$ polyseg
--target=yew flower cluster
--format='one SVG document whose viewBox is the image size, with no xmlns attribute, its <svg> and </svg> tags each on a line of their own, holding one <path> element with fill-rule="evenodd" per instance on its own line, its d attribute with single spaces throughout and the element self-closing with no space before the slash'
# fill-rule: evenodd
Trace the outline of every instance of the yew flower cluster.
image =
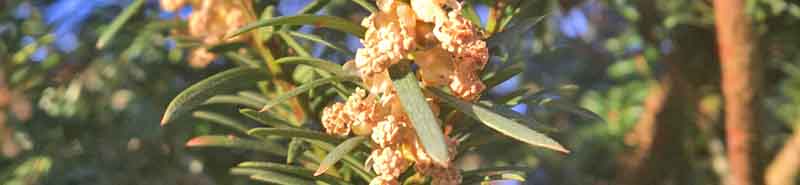
<svg viewBox="0 0 800 185">
<path fill-rule="evenodd" d="M 375 148 L 366 162 L 379 176 L 372 180 L 371 185 L 398 185 L 397 177 L 413 164 L 417 171 L 431 177 L 434 185 L 460 184 L 461 178 L 459 171 L 453 165 L 434 163 L 428 155 L 417 138 L 412 125 L 399 100 L 389 75 L 389 67 L 404 59 L 413 59 L 418 68 L 417 73 L 424 87 L 449 87 L 453 94 L 465 100 L 475 100 L 485 88 L 478 75 L 488 61 L 488 50 L 477 27 L 461 15 L 461 5 L 454 0 L 376 0 L 379 10 L 363 20 L 362 25 L 368 28 L 362 43 L 365 46 L 357 51 L 355 60 L 347 63 L 361 77 L 368 89 L 359 89 L 343 103 L 336 103 L 325 108 L 322 114 L 322 121 L 327 133 L 342 136 L 346 136 L 352 133 L 356 135 L 369 135 L 374 143 Z M 451 156 L 455 155 L 457 140 L 447 137 L 448 151 Z M 431 96 L 425 95 L 434 114 L 438 114 L 437 100 Z"/>
<path fill-rule="evenodd" d="M 241 27 L 250 22 L 255 20 L 255 16 L 252 12 L 252 0 L 161 0 L 160 3 L 162 8 L 166 11 L 174 12 L 183 7 L 189 5 L 193 7 L 193 11 L 189 17 L 188 24 L 188 35 L 200 39 L 204 44 L 209 45 L 218 44 L 225 41 L 225 34 Z M 214 59 L 216 55 L 203 48 L 197 48 L 191 51 L 189 62 L 192 67 L 204 67 Z M 231 40 L 238 40 L 245 39 L 240 36 L 232 38 Z"/>
</svg>

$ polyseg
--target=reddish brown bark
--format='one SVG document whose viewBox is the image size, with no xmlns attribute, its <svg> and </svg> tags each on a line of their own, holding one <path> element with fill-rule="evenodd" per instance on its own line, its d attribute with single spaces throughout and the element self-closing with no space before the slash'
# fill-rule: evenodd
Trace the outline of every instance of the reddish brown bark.
<svg viewBox="0 0 800 185">
<path fill-rule="evenodd" d="M 760 69 L 759 63 L 753 60 L 753 50 L 754 42 L 751 36 L 751 29 L 750 20 L 745 11 L 745 0 L 714 0 L 714 5 L 719 52 L 721 65 L 722 89 L 725 105 L 725 116 L 727 147 L 729 161 L 730 173 L 727 180 L 734 185 L 745 185 L 760 184 L 759 171 L 756 164 L 757 148 L 754 136 L 757 132 L 758 125 L 756 126 L 759 103 L 757 97 L 757 90 L 759 85 Z"/>
<path fill-rule="evenodd" d="M 687 175 L 691 172 L 685 145 L 687 129 L 693 126 L 688 120 L 694 120 L 694 110 L 692 102 L 697 102 L 698 98 L 695 94 L 693 86 L 687 82 L 686 75 L 682 73 L 685 62 L 678 59 L 679 55 L 673 54 L 665 57 L 665 64 L 668 70 L 659 80 L 658 84 L 651 89 L 644 106 L 645 110 L 635 128 L 626 138 L 627 143 L 635 145 L 636 149 L 627 155 L 623 155 L 623 169 L 619 180 L 619 184 L 635 185 L 646 184 L 650 185 L 669 184 L 689 184 Z"/>
<path fill-rule="evenodd" d="M 768 167 L 766 171 L 765 178 L 767 185 L 793 185 L 800 174 L 800 130 L 796 129 L 793 135 L 789 138 L 773 161 Z"/>
</svg>

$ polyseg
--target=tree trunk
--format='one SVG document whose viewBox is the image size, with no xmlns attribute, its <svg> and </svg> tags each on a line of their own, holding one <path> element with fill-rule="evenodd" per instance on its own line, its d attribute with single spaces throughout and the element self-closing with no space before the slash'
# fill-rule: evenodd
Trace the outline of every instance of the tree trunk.
<svg viewBox="0 0 800 185">
<path fill-rule="evenodd" d="M 725 116 L 727 147 L 730 171 L 727 181 L 735 185 L 748 185 L 761 184 L 759 176 L 760 172 L 756 163 L 758 154 L 757 149 L 759 145 L 755 142 L 755 136 L 758 132 L 758 128 L 755 124 L 758 119 L 758 104 L 757 93 L 761 69 L 759 64 L 753 60 L 753 50 L 754 42 L 751 36 L 751 27 L 749 17 L 745 14 L 745 0 L 714 0 L 717 35 L 721 66 L 722 85 L 725 107 Z"/>
<path fill-rule="evenodd" d="M 795 129 L 794 133 L 786 143 L 770 165 L 768 167 L 765 175 L 766 185 L 791 185 L 795 184 L 797 178 L 800 173 L 800 129 Z"/>
<path fill-rule="evenodd" d="M 687 184 L 694 184 L 693 169 L 689 160 L 691 153 L 686 146 L 689 139 L 687 134 L 696 128 L 693 122 L 697 120 L 698 103 L 703 94 L 699 89 L 717 85 L 719 71 L 714 52 L 716 42 L 713 29 L 688 25 L 679 25 L 669 30 L 669 40 L 673 41 L 673 49 L 665 50 L 665 54 L 658 59 L 662 70 L 656 70 L 658 81 L 650 91 L 644 106 L 644 111 L 634 129 L 626 137 L 626 143 L 636 145 L 635 150 L 621 156 L 621 169 L 617 178 L 618 184 L 634 185 Z M 639 33 L 648 45 L 657 46 L 663 43 L 662 37 L 657 34 L 664 17 L 657 7 L 657 1 L 636 1 L 637 8 L 641 14 L 641 19 L 637 23 L 637 28 Z"/>
<path fill-rule="evenodd" d="M 687 92 L 687 85 L 679 80 L 680 73 L 672 67 L 669 71 L 662 78 L 657 85 L 651 89 L 645 103 L 645 111 L 632 133 L 627 136 L 626 140 L 632 141 L 637 147 L 631 154 L 623 156 L 626 158 L 619 183 L 629 185 L 636 185 L 687 184 L 685 175 L 689 166 L 684 146 L 685 127 L 691 125 L 685 120 L 691 120 L 691 104 L 686 103 L 698 99 Z M 675 64 L 665 64 L 671 66 Z"/>
</svg>

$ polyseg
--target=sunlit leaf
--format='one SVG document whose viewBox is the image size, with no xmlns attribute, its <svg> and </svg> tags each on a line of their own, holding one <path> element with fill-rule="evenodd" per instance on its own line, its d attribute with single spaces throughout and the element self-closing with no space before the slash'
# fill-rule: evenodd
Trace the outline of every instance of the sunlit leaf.
<svg viewBox="0 0 800 185">
<path fill-rule="evenodd" d="M 278 34 L 283 41 L 291 48 L 300 56 L 306 57 L 310 57 L 312 55 L 301 45 L 292 37 L 287 33 L 285 32 L 278 32 Z"/>
<path fill-rule="evenodd" d="M 161 121 L 162 125 L 166 124 L 176 118 L 203 103 L 209 98 L 215 95 L 232 93 L 239 89 L 251 86 L 256 83 L 254 82 L 271 79 L 263 69 L 253 68 L 243 68 L 235 68 L 216 74 L 197 83 L 189 87 L 174 98 L 167 107 Z"/>
<path fill-rule="evenodd" d="M 354 170 L 354 172 L 362 178 L 368 181 L 375 177 L 376 175 L 366 169 L 361 160 L 356 159 L 351 153 L 350 155 L 346 155 L 342 157 L 342 161 L 343 161 L 345 165 Z M 316 140 L 307 140 L 309 143 L 326 151 L 334 151 L 335 146 L 327 142 Z"/>
<path fill-rule="evenodd" d="M 462 176 L 465 178 L 474 177 L 472 176 L 478 177 L 494 175 L 511 172 L 517 172 L 526 173 L 535 169 L 535 168 L 528 167 L 514 166 L 504 166 L 502 167 L 491 167 L 472 170 L 462 172 Z"/>
<path fill-rule="evenodd" d="M 327 154 L 323 161 L 320 164 L 319 168 L 314 172 L 314 176 L 318 176 L 324 173 L 337 162 L 349 153 L 354 149 L 367 138 L 362 136 L 356 136 L 358 137 L 353 137 L 343 142 Z"/>
<path fill-rule="evenodd" d="M 521 123 L 525 125 L 530 126 L 535 130 L 546 132 L 554 132 L 558 130 L 558 129 L 550 127 L 544 125 L 534 118 L 530 116 L 523 115 L 515 111 L 508 107 L 501 105 L 495 104 L 489 101 L 481 101 L 479 106 L 482 106 L 493 112 L 517 122 Z"/>
<path fill-rule="evenodd" d="M 232 95 L 216 95 L 206 100 L 203 104 L 229 104 L 240 105 L 252 108 L 259 108 L 263 106 L 263 104 L 256 102 L 244 97 Z"/>
<path fill-rule="evenodd" d="M 325 60 L 317 58 L 309 57 L 284 57 L 274 61 L 278 64 L 298 64 L 307 65 L 319 69 L 323 71 L 329 72 L 337 76 L 353 76 L 341 68 L 343 67 L 339 65 L 330 61 Z"/>
<path fill-rule="evenodd" d="M 244 139 L 233 136 L 213 135 L 208 135 L 204 136 L 200 136 L 190 139 L 186 144 L 187 147 L 219 147 L 232 148 L 245 149 L 263 152 L 279 156 L 286 156 L 286 148 L 271 142 L 251 140 L 249 139 Z"/>
<path fill-rule="evenodd" d="M 465 184 L 476 184 L 479 182 L 482 184 L 504 184 L 510 181 L 520 182 L 524 182 L 526 180 L 524 175 L 533 170 L 535 168 L 523 167 L 507 166 L 505 167 L 492 167 L 474 170 L 466 171 L 462 172 L 463 179 Z"/>
<path fill-rule="evenodd" d="M 257 92 L 245 90 L 246 91 L 241 91 L 237 93 L 240 96 L 248 99 L 262 105 L 267 103 L 268 102 L 267 98 L 263 95 Z"/>
<path fill-rule="evenodd" d="M 325 78 L 306 83 L 288 92 L 281 94 L 263 106 L 263 108 L 259 111 L 263 112 L 268 110 L 274 106 L 284 102 L 296 96 L 307 92 L 312 89 L 326 84 L 343 81 L 354 81 L 359 79 L 354 76 L 337 76 L 335 77 Z"/>
<path fill-rule="evenodd" d="M 46 45 L 54 41 L 56 38 L 55 34 L 47 34 L 38 38 L 35 42 L 29 43 L 24 46 L 15 53 L 14 54 L 12 58 L 13 64 L 18 64 L 16 65 L 22 64 L 28 60 L 31 55 L 33 55 L 40 46 Z"/>
<path fill-rule="evenodd" d="M 523 72 L 524 71 L 524 67 L 521 63 L 517 63 L 515 64 L 510 66 L 489 76 L 486 77 L 483 81 L 487 88 L 488 89 L 490 89 L 502 83 Z"/>
<path fill-rule="evenodd" d="M 311 14 L 317 12 L 330 2 L 330 0 L 315 0 L 315 1 L 308 3 L 304 8 L 297 12 L 297 14 Z"/>
<path fill-rule="evenodd" d="M 371 4 L 371 3 L 366 0 L 350 0 L 364 8 L 370 12 L 376 12 L 377 10 L 377 8 Z"/>
<path fill-rule="evenodd" d="M 239 164 L 238 167 L 253 168 L 261 168 L 269 170 L 300 176 L 305 178 L 309 178 L 322 181 L 331 184 L 335 184 L 346 185 L 351 184 L 340 178 L 332 175 L 324 174 L 317 176 L 313 176 L 314 170 L 301 167 L 275 163 L 269 162 L 265 162 L 247 161 Z"/>
<path fill-rule="evenodd" d="M 287 120 L 278 117 L 268 112 L 259 112 L 253 109 L 241 109 L 240 112 L 242 114 L 249 118 L 250 118 L 260 123 L 270 126 L 279 128 L 290 127 L 291 127 L 291 123 Z"/>
<path fill-rule="evenodd" d="M 328 47 L 346 54 L 347 55 L 353 57 L 355 54 L 351 51 L 342 46 L 339 46 L 335 44 L 323 39 L 317 35 L 309 34 L 304 33 L 295 31 L 289 31 L 288 33 L 293 36 L 304 39 L 319 43 L 324 45 Z"/>
<path fill-rule="evenodd" d="M 557 142 L 545 135 L 529 128 L 512 120 L 490 110 L 484 107 L 467 102 L 461 100 L 436 89 L 432 89 L 431 92 L 444 101 L 444 102 L 468 116 L 483 123 L 487 126 L 505 135 L 531 145 L 542 147 L 565 153 L 569 153 L 570 152 Z"/>
<path fill-rule="evenodd" d="M 231 118 L 229 118 L 221 114 L 213 113 L 214 112 L 200 111 L 195 111 L 192 115 L 197 118 L 206 120 L 219 124 L 223 126 L 228 127 L 246 134 L 248 127 Z"/>
<path fill-rule="evenodd" d="M 315 131 L 306 129 L 294 128 L 255 128 L 246 132 L 250 135 L 258 137 L 277 136 L 281 136 L 290 138 L 295 137 L 317 140 L 326 142 L 331 143 L 338 143 L 344 140 L 338 137 Z"/>
<path fill-rule="evenodd" d="M 391 70 L 391 76 L 401 103 L 407 114 L 410 118 L 418 138 L 421 142 L 425 150 L 436 163 L 445 164 L 450 161 L 443 133 L 438 121 L 425 98 L 413 71 L 410 70 L 410 66 L 406 63 L 395 64 Z"/>
<path fill-rule="evenodd" d="M 125 9 L 119 16 L 112 21 L 110 26 L 103 31 L 98 40 L 96 44 L 96 48 L 101 49 L 105 47 L 112 39 L 124 24 L 134 15 L 135 15 L 142 6 L 147 0 L 136 0 L 127 7 Z"/>
<path fill-rule="evenodd" d="M 462 13 L 464 17 L 471 21 L 474 25 L 482 25 L 479 17 L 477 14 L 477 13 L 474 8 L 474 3 L 476 2 L 470 1 L 464 1 L 462 9 Z"/>
<path fill-rule="evenodd" d="M 11 168 L 11 166 L 4 166 L 3 172 L 4 174 L 3 180 L 5 185 L 19 185 L 36 184 L 40 184 L 43 177 L 47 177 L 48 173 L 52 170 L 53 165 L 53 161 L 50 157 L 42 156 L 27 156 L 23 163 L 22 157 L 18 162 L 22 162 L 18 166 Z"/>
<path fill-rule="evenodd" d="M 239 175 L 248 175 L 252 179 L 270 183 L 282 185 L 314 185 L 315 183 L 307 179 L 297 177 L 277 172 L 267 170 L 248 168 L 233 167 L 235 168 L 231 168 L 231 173 Z"/>
<path fill-rule="evenodd" d="M 233 37 L 258 28 L 263 27 L 281 25 L 314 25 L 312 26 L 331 28 L 353 34 L 360 38 L 362 38 L 366 30 L 367 29 L 346 19 L 337 16 L 317 15 L 296 15 L 294 16 L 285 16 L 262 20 L 251 23 L 231 33 L 229 33 L 227 37 Z"/>
</svg>

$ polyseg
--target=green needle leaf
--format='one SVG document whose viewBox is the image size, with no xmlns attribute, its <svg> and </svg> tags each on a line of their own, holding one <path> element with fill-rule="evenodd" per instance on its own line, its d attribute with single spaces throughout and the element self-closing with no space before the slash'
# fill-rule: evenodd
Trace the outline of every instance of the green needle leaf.
<svg viewBox="0 0 800 185">
<path fill-rule="evenodd" d="M 568 153 L 570 152 L 557 142 L 545 135 L 529 128 L 512 120 L 481 106 L 466 102 L 438 90 L 432 89 L 431 92 L 446 102 L 447 104 L 468 116 L 483 123 L 487 126 L 505 135 L 534 146 L 543 147 L 564 153 Z"/>
<path fill-rule="evenodd" d="M 253 109 L 240 109 L 240 111 L 239 112 L 247 117 L 265 125 L 266 125 L 279 128 L 284 128 L 291 127 L 292 125 L 289 120 L 282 119 L 277 116 L 273 115 L 268 112 L 259 112 Z"/>
<path fill-rule="evenodd" d="M 309 34 L 304 33 L 295 31 L 288 31 L 289 34 L 296 37 L 308 40 L 322 44 L 328 47 L 346 54 L 349 56 L 355 56 L 355 54 L 351 51 L 342 46 L 337 45 L 328 41 L 323 39 L 317 35 Z"/>
<path fill-rule="evenodd" d="M 294 162 L 298 156 L 299 156 L 308 149 L 308 145 L 309 145 L 305 140 L 298 138 L 292 138 L 289 144 L 286 161 L 287 164 L 295 163 Z"/>
<path fill-rule="evenodd" d="M 213 113 L 214 112 L 200 111 L 195 111 L 194 113 L 193 111 L 193 116 L 197 118 L 207 120 L 236 130 L 242 132 L 240 133 L 245 133 L 248 131 L 248 127 L 231 118 L 229 118 L 221 114 Z"/>
<path fill-rule="evenodd" d="M 271 79 L 263 69 L 255 68 L 238 67 L 216 74 L 189 87 L 174 98 L 167 107 L 161 121 L 162 126 L 192 109 L 206 102 L 211 97 L 220 94 L 228 94 L 236 92 L 236 90 L 251 86 L 256 82 Z"/>
<path fill-rule="evenodd" d="M 524 66 L 520 64 L 522 63 L 517 63 L 506 68 L 501 71 L 499 71 L 488 76 L 483 80 L 485 85 L 486 85 L 487 89 L 491 89 L 500 84 L 523 72 L 524 70 Z"/>
<path fill-rule="evenodd" d="M 333 77 L 321 79 L 309 82 L 294 89 L 288 92 L 282 94 L 278 97 L 264 105 L 264 107 L 259 112 L 263 112 L 268 110 L 274 106 L 286 101 L 293 97 L 301 94 L 307 92 L 312 89 L 326 84 L 331 83 L 343 81 L 355 81 L 359 79 L 354 76 L 336 76 L 338 77 Z"/>
<path fill-rule="evenodd" d="M 370 12 L 376 12 L 377 10 L 378 9 L 371 4 L 371 3 L 366 0 L 351 0 L 355 3 L 359 5 L 364 8 Z"/>
<path fill-rule="evenodd" d="M 227 104 L 240 105 L 252 108 L 258 108 L 264 106 L 258 102 L 253 101 L 247 98 L 241 96 L 231 95 L 216 95 L 206 100 L 203 104 Z"/>
<path fill-rule="evenodd" d="M 401 61 L 401 63 L 393 66 L 390 70 L 391 76 L 402 105 L 407 114 L 410 118 L 419 139 L 423 145 L 426 152 L 430 155 L 434 162 L 442 164 L 446 164 L 450 161 L 444 136 L 441 128 L 437 119 L 430 108 L 428 103 L 425 98 L 413 71 L 411 71 L 407 61 Z"/>
<path fill-rule="evenodd" d="M 314 176 L 318 176 L 324 173 L 337 162 L 349 153 L 354 149 L 367 138 L 362 136 L 358 136 L 349 139 L 343 142 L 327 154 L 326 156 L 320 164 L 319 168 L 314 172 Z"/>
<path fill-rule="evenodd" d="M 277 172 L 267 170 L 248 168 L 233 167 L 235 168 L 231 168 L 231 173 L 239 175 L 249 175 L 251 179 L 271 183 L 282 185 L 314 185 L 314 182 L 306 179 L 293 176 Z"/>
<path fill-rule="evenodd" d="M 115 18 L 109 27 L 105 30 L 99 38 L 96 44 L 96 48 L 101 49 L 105 47 L 124 24 L 134 15 L 135 15 L 142 6 L 147 0 L 137 0 L 130 4 L 116 19 Z"/>
<path fill-rule="evenodd" d="M 346 185 L 351 184 L 340 178 L 335 176 L 324 174 L 317 176 L 313 176 L 314 170 L 301 167 L 275 163 L 269 162 L 247 161 L 239 164 L 238 167 L 252 168 L 263 169 L 295 175 L 306 178 L 309 178 L 322 181 L 331 184 Z"/>
<path fill-rule="evenodd" d="M 337 16 L 317 15 L 296 15 L 294 16 L 284 16 L 261 20 L 251 23 L 227 35 L 226 37 L 234 37 L 255 29 L 262 27 L 281 25 L 313 25 L 319 27 L 324 27 L 338 30 L 353 34 L 362 39 L 367 28 L 363 27 L 346 19 Z"/>
<path fill-rule="evenodd" d="M 213 135 L 207 135 L 203 136 L 200 136 L 190 139 L 186 144 L 187 147 L 218 147 L 235 148 L 253 150 L 272 154 L 278 156 L 286 156 L 286 148 L 277 144 L 269 142 L 263 141 L 257 141 L 248 139 L 244 139 L 233 136 Z"/>
<path fill-rule="evenodd" d="M 298 64 L 307 65 L 333 74 L 336 76 L 353 76 L 347 72 L 339 65 L 330 61 L 325 60 L 317 58 L 309 57 L 284 57 L 275 61 L 275 63 L 280 64 Z"/>
<path fill-rule="evenodd" d="M 342 141 L 342 139 L 337 137 L 320 132 L 306 129 L 292 128 L 255 128 L 248 131 L 248 135 L 259 137 L 265 137 L 273 135 L 279 136 L 290 137 L 296 137 L 317 140 L 326 142 L 331 143 L 338 143 Z"/>
<path fill-rule="evenodd" d="M 465 178 L 474 177 L 480 177 L 493 175 L 500 174 L 508 172 L 518 172 L 525 173 L 533 170 L 536 168 L 517 166 L 505 166 L 501 167 L 491 167 L 466 171 L 462 172 L 462 176 Z"/>
</svg>

